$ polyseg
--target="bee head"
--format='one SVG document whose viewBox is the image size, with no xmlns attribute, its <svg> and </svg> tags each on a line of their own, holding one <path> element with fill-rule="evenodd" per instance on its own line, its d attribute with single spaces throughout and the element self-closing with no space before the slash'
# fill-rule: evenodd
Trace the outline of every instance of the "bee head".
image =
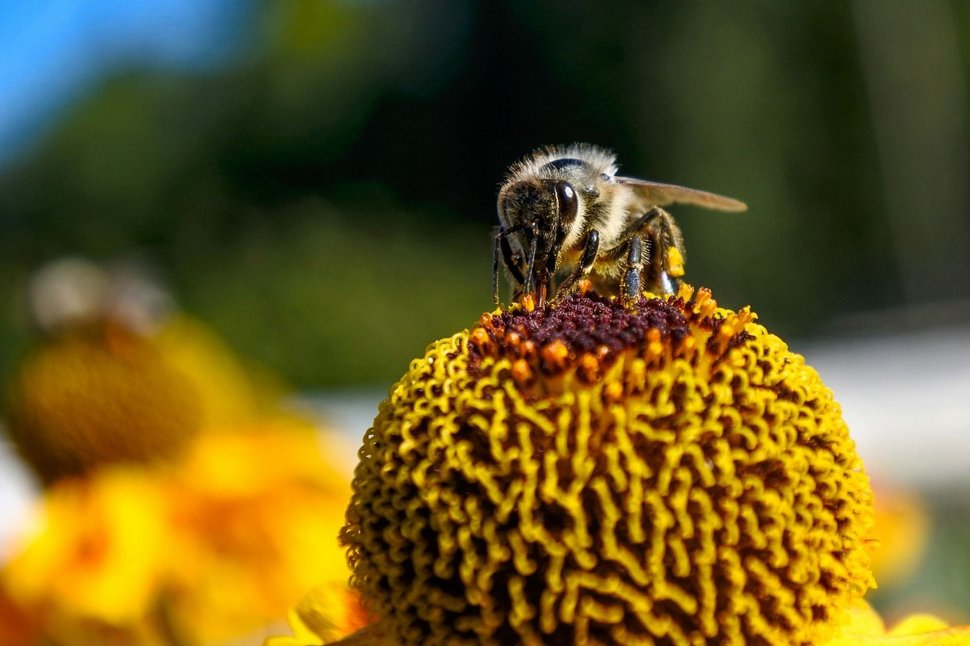
<svg viewBox="0 0 970 646">
<path fill-rule="evenodd" d="M 540 259 L 556 255 L 569 228 L 575 220 L 578 210 L 578 196 L 570 182 L 547 180 L 536 181 L 518 181 L 503 188 L 499 195 L 498 208 L 500 221 L 505 230 L 516 228 L 522 235 L 515 235 L 510 244 L 514 252 L 524 258 L 534 238 L 536 239 L 536 257 Z"/>
<path fill-rule="evenodd" d="M 531 178 L 506 184 L 500 191 L 498 201 L 498 214 L 501 225 L 496 238 L 495 263 L 500 254 L 511 278 L 528 293 L 539 291 L 541 302 L 545 287 L 549 287 L 557 265 L 557 258 L 566 236 L 578 213 L 578 196 L 570 183 L 560 180 Z M 497 300 L 496 274 L 497 266 L 493 262 L 493 294 Z"/>
</svg>

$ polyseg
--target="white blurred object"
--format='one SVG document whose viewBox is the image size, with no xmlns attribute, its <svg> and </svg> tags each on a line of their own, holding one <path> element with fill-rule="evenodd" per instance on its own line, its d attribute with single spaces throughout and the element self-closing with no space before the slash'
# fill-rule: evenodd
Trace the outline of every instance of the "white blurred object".
<svg viewBox="0 0 970 646">
<path fill-rule="evenodd" d="M 970 328 L 940 327 L 892 335 L 857 337 L 850 340 L 834 341 L 794 349 L 804 354 L 809 364 L 815 367 L 842 406 L 844 417 L 870 475 L 892 482 L 917 485 L 967 485 L 970 481 Z"/>
<path fill-rule="evenodd" d="M 387 390 L 371 389 L 352 390 L 314 393 L 304 399 L 305 403 L 318 413 L 323 423 L 328 427 L 334 429 L 348 441 L 353 443 L 354 455 L 361 444 L 365 433 L 372 425 L 374 419 L 377 415 L 379 403 L 387 396 Z"/>
<path fill-rule="evenodd" d="M 14 538 L 23 530 L 29 518 L 33 503 L 38 495 L 38 487 L 31 477 L 26 467 L 21 463 L 12 446 L 7 442 L 0 439 L 0 564 L 9 556 Z M 0 435 L 4 434 L 0 428 Z"/>
<path fill-rule="evenodd" d="M 134 257 L 124 258 L 105 267 L 83 257 L 66 257 L 51 262 L 40 269 L 31 277 L 28 287 L 28 303 L 33 321 L 39 329 L 49 333 L 54 333 L 107 318 L 122 322 L 131 329 L 146 334 L 151 334 L 175 309 L 174 300 L 154 274 L 150 265 Z"/>
<path fill-rule="evenodd" d="M 28 300 L 30 311 L 36 325 L 42 330 L 54 332 L 64 327 L 92 322 L 101 316 L 106 306 L 110 281 L 105 271 L 91 261 L 82 258 L 70 257 L 51 262 L 40 269 L 31 277 L 28 288 Z"/>
</svg>

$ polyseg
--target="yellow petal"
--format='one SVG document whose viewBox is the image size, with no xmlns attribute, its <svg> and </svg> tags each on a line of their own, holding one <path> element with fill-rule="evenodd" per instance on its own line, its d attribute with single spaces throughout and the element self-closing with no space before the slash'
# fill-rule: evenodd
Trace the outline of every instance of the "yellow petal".
<svg viewBox="0 0 970 646">
<path fill-rule="evenodd" d="M 949 627 L 945 621 L 933 615 L 924 613 L 909 615 L 887 632 L 881 618 L 868 604 L 860 601 L 847 611 L 844 617 L 844 621 L 833 638 L 826 642 L 824 646 L 970 646 L 970 626 Z"/>
<path fill-rule="evenodd" d="M 893 627 L 887 634 L 894 636 L 909 636 L 941 631 L 948 629 L 948 624 L 943 620 L 931 614 L 925 613 L 908 615 Z"/>
<path fill-rule="evenodd" d="M 121 623 L 133 620 L 147 612 L 161 573 L 163 552 L 166 548 L 168 531 L 164 523 L 165 501 L 157 487 L 130 469 L 111 469 L 90 481 L 66 481 L 51 490 L 46 500 L 43 518 L 37 532 L 26 543 L 23 550 L 8 564 L 4 577 L 12 597 L 26 604 L 53 604 L 68 607 L 71 614 L 99 616 L 110 623 Z"/>
</svg>

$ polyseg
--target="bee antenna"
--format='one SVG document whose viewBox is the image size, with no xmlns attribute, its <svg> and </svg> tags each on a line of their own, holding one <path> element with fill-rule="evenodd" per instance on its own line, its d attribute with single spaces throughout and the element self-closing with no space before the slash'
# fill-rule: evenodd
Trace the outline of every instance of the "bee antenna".
<svg viewBox="0 0 970 646">
<path fill-rule="evenodd" d="M 501 240 L 504 236 L 501 227 L 497 227 L 493 240 L 492 267 L 492 287 L 493 303 L 499 304 L 499 293 L 498 276 L 499 270 L 498 266 L 499 260 L 499 251 Z"/>
</svg>

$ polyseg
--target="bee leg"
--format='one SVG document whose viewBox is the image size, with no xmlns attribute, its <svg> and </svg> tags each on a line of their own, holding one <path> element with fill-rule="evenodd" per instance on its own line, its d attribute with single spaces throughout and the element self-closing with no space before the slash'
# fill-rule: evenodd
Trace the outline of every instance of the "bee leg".
<svg viewBox="0 0 970 646">
<path fill-rule="evenodd" d="M 644 240 L 638 236 L 633 236 L 627 242 L 626 247 L 626 269 L 624 273 L 623 282 L 622 300 L 626 303 L 634 302 L 639 298 L 641 291 L 641 278 L 644 267 L 643 250 Z"/>
<path fill-rule="evenodd" d="M 499 254 L 501 238 L 501 231 L 498 231 L 494 237 L 493 241 L 492 264 L 492 288 L 493 302 L 498 305 L 499 301 L 499 282 L 498 278 L 499 270 L 498 266 L 499 262 Z"/>
<path fill-rule="evenodd" d="M 643 260 L 644 270 L 642 276 L 645 278 L 643 288 L 652 291 L 658 291 L 665 294 L 675 294 L 679 285 L 679 278 L 683 276 L 685 254 L 682 234 L 672 216 L 662 208 L 654 206 L 631 225 L 620 239 L 621 244 L 637 238 L 644 238 L 648 244 L 646 256 Z"/>
<path fill-rule="evenodd" d="M 651 226 L 656 253 L 652 261 L 652 269 L 654 281 L 664 294 L 675 294 L 678 290 L 681 278 L 684 274 L 685 253 L 682 233 L 671 215 L 662 209 L 658 209 L 659 213 Z"/>
<path fill-rule="evenodd" d="M 520 225 L 506 229 L 500 226 L 496 232 L 493 240 L 492 273 L 493 301 L 498 304 L 499 300 L 498 273 L 499 253 L 510 276 L 515 283 L 520 286 L 526 281 L 521 272 L 518 261 L 509 244 L 508 236 L 525 228 Z"/>
<path fill-rule="evenodd" d="M 584 244 L 582 256 L 578 265 L 568 277 L 563 282 L 558 288 L 556 292 L 556 299 L 561 295 L 567 295 L 573 291 L 580 279 L 588 275 L 593 266 L 598 254 L 599 248 L 599 233 L 595 230 L 591 230 L 587 235 Z"/>
</svg>

